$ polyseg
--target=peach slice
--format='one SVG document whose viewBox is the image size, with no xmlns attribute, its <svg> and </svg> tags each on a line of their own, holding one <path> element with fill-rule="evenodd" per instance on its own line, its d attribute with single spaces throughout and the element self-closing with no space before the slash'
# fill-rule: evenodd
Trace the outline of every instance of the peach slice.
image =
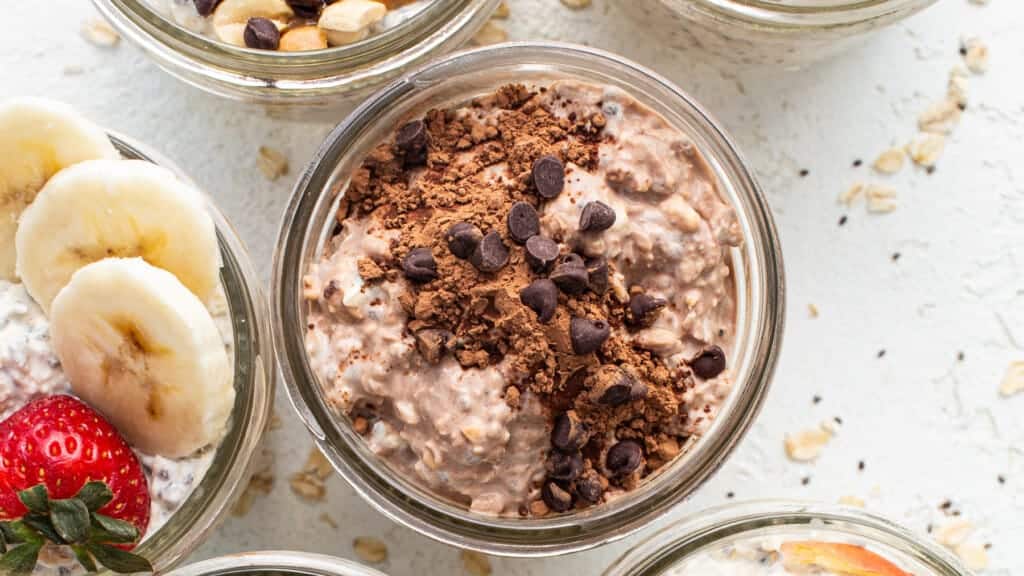
<svg viewBox="0 0 1024 576">
<path fill-rule="evenodd" d="M 812 566 L 847 576 L 912 576 L 884 558 L 860 546 L 849 544 L 814 541 L 791 541 L 782 544 L 781 551 L 785 565 L 789 567 L 800 566 L 805 567 Z"/>
</svg>

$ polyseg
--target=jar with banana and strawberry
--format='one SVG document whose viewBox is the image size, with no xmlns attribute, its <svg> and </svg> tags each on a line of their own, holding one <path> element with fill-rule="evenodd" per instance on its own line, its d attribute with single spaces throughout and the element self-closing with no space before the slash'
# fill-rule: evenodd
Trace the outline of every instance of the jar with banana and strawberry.
<svg viewBox="0 0 1024 576">
<path fill-rule="evenodd" d="M 50 574 L 95 571 L 99 565 L 120 573 L 153 570 L 151 561 L 130 551 L 161 528 L 188 500 L 204 478 L 227 431 L 235 403 L 233 334 L 222 276 L 222 258 L 217 229 L 202 193 L 170 170 L 147 161 L 123 159 L 105 131 L 63 104 L 39 99 L 17 99 L 0 104 L 0 415 L 0 572 Z"/>
</svg>

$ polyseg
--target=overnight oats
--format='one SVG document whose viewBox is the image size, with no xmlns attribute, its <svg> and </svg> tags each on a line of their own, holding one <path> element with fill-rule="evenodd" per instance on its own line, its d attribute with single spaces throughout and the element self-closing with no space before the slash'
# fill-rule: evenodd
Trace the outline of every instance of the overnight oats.
<svg viewBox="0 0 1024 576">
<path fill-rule="evenodd" d="M 222 262 L 215 223 L 200 192 L 167 169 L 145 161 L 122 159 L 105 132 L 60 103 L 24 98 L 0 104 L 0 162 L 6 162 L 0 186 L 0 401 L 0 519 L 10 548 L 0 560 L 2 567 L 41 574 L 68 574 L 100 565 L 121 573 L 152 569 L 149 561 L 127 552 L 160 530 L 191 496 L 207 473 L 228 430 L 235 401 L 233 336 L 225 289 L 220 280 Z"/>
<path fill-rule="evenodd" d="M 733 384 L 729 363 L 735 331 L 736 303 L 731 251 L 743 242 L 735 212 L 719 193 L 714 176 L 690 138 L 620 88 L 570 81 L 538 85 L 509 85 L 462 106 L 433 110 L 402 125 L 363 160 L 337 214 L 338 230 L 303 281 L 310 308 L 305 346 L 330 403 L 346 415 L 376 455 L 436 493 L 487 516 L 539 517 L 602 504 L 634 489 L 697 442 L 714 421 Z"/>
<path fill-rule="evenodd" d="M 948 552 L 926 537 L 918 536 L 887 520 L 859 510 L 827 505 L 780 502 L 754 502 L 727 506 L 698 513 L 691 518 L 671 525 L 630 550 L 606 571 L 603 576 L 787 576 L 808 575 L 831 576 L 965 576 L 970 573 Z"/>
<path fill-rule="evenodd" d="M 356 43 L 370 36 L 392 29 L 417 16 L 433 0 L 147 0 L 154 10 L 186 29 L 232 45 L 263 50 L 298 51 L 317 50 Z"/>
</svg>

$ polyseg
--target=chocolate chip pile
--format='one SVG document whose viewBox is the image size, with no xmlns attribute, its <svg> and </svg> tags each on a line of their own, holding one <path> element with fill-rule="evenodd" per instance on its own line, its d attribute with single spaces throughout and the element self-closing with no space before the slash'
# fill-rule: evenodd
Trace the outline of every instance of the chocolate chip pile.
<svg viewBox="0 0 1024 576">
<path fill-rule="evenodd" d="M 427 362 L 438 363 L 449 355 L 465 368 L 498 366 L 507 379 L 505 402 L 515 410 L 526 393 L 540 399 L 551 417 L 551 445 L 544 480 L 536 487 L 539 498 L 519 513 L 538 516 L 600 503 L 609 489 L 629 490 L 683 451 L 688 439 L 678 433 L 690 412 L 683 399 L 696 380 L 713 378 L 725 369 L 725 354 L 719 347 L 709 347 L 686 364 L 670 368 L 658 356 L 631 343 L 630 332 L 650 325 L 669 302 L 617 284 L 616 264 L 602 256 L 586 258 L 542 231 L 545 204 L 561 195 L 575 170 L 592 171 L 598 166 L 598 146 L 612 138 L 602 130 L 606 122 L 598 106 L 589 116 L 557 114 L 559 103 L 521 85 L 511 85 L 458 109 L 434 110 L 401 126 L 393 138 L 370 153 L 351 181 L 337 218 L 374 218 L 400 233 L 387 260 L 359 265 L 365 282 L 406 280 L 407 291 L 400 298 L 419 352 Z M 617 223 L 614 208 L 594 200 L 579 207 L 578 230 L 598 236 Z"/>
</svg>

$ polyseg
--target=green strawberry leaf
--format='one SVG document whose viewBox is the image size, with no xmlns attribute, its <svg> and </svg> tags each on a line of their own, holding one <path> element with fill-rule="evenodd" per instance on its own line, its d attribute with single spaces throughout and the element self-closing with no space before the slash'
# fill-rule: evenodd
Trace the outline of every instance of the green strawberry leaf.
<svg viewBox="0 0 1024 576">
<path fill-rule="evenodd" d="M 119 549 L 114 547 L 102 544 L 89 543 L 84 546 L 95 558 L 100 564 L 113 571 L 119 573 L 153 572 L 153 568 L 150 562 L 146 559 L 142 557 Z"/>
<path fill-rule="evenodd" d="M 28 514 L 21 519 L 21 521 L 47 539 L 58 544 L 66 544 L 65 540 L 57 533 L 53 526 L 49 517 L 32 514 Z"/>
<path fill-rule="evenodd" d="M 72 545 L 71 548 L 80 564 L 90 573 L 94 573 L 98 571 L 98 568 L 92 556 L 84 546 L 80 545 Z"/>
<path fill-rule="evenodd" d="M 42 547 L 42 543 L 27 543 L 15 547 L 1 556 L 0 557 L 0 574 L 19 575 L 27 575 L 32 573 L 37 562 L 39 553 Z"/>
<path fill-rule="evenodd" d="M 75 497 L 86 505 L 90 512 L 94 512 L 102 508 L 112 500 L 114 496 L 112 492 L 104 482 L 100 481 L 91 481 L 84 485 Z"/>
<path fill-rule="evenodd" d="M 136 541 L 139 537 L 139 531 L 134 525 L 128 522 L 112 518 L 101 514 L 96 513 L 92 515 L 94 527 L 90 541 L 97 543 L 131 543 Z"/>
<path fill-rule="evenodd" d="M 45 538 L 25 523 L 19 520 L 9 524 L 10 528 L 17 537 L 18 541 L 30 544 L 41 544 L 45 543 Z"/>
<path fill-rule="evenodd" d="M 48 504 L 49 500 L 46 488 L 44 484 L 39 484 L 18 493 L 19 499 L 30 512 L 44 515 L 49 513 L 49 508 Z"/>
<path fill-rule="evenodd" d="M 56 531 L 66 542 L 75 543 L 84 541 L 89 536 L 90 520 L 89 510 L 84 502 L 74 498 L 61 500 L 53 500 L 50 504 L 50 518 Z"/>
</svg>

